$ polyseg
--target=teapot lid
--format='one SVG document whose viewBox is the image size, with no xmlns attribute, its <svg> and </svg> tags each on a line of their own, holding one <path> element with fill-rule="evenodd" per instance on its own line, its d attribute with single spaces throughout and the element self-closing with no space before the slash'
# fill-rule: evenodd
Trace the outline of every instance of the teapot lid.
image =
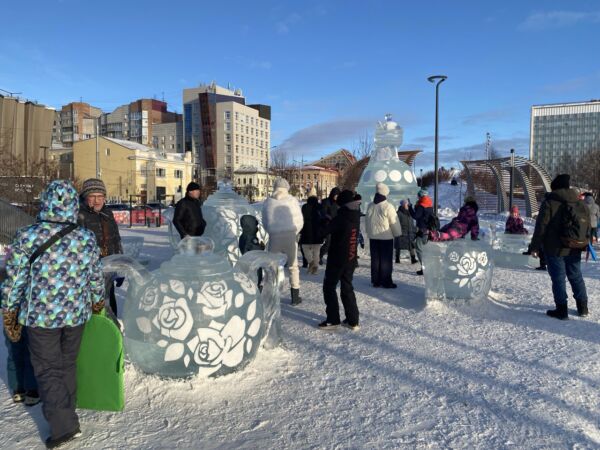
<svg viewBox="0 0 600 450">
<path fill-rule="evenodd" d="M 205 277 L 223 274 L 233 271 L 226 259 L 213 253 L 214 244 L 211 239 L 204 237 L 196 237 L 188 236 L 180 242 L 177 249 L 178 253 L 170 260 L 163 263 L 160 268 L 160 272 L 167 275 L 171 275 L 178 279 L 185 278 L 196 280 L 200 277 Z"/>
</svg>

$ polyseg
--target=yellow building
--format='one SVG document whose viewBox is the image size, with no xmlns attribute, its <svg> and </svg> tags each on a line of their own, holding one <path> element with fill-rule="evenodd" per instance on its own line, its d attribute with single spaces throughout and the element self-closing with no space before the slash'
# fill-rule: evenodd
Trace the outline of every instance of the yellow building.
<svg viewBox="0 0 600 450">
<path fill-rule="evenodd" d="M 329 194 L 330 190 L 338 185 L 339 181 L 339 173 L 337 170 L 314 165 L 307 165 L 294 172 L 293 177 L 293 183 L 290 183 L 294 192 L 299 194 L 298 197 L 304 199 L 311 188 L 315 187 L 319 199 L 326 198 Z"/>
<path fill-rule="evenodd" d="M 91 139 L 75 142 L 73 146 L 73 158 L 74 178 L 79 181 L 98 176 L 105 182 L 107 189 L 107 196 L 109 201 L 129 201 L 130 196 L 140 202 L 151 202 L 165 199 L 169 202 L 178 199 L 185 194 L 185 188 L 192 179 L 193 165 L 190 152 L 182 153 L 171 153 L 155 150 L 135 142 L 103 137 L 99 137 L 97 144 L 95 139 Z"/>
</svg>

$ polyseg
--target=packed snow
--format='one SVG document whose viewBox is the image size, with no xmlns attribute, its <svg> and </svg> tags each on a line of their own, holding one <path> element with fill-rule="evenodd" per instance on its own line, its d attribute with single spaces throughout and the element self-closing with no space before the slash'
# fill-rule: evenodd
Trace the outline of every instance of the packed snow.
<svg viewBox="0 0 600 450">
<path fill-rule="evenodd" d="M 553 306 L 549 275 L 527 268 L 496 269 L 490 298 L 482 302 L 425 302 L 423 278 L 415 275 L 417 268 L 406 259 L 395 265 L 394 279 L 399 289 L 377 289 L 370 287 L 369 260 L 363 256 L 353 279 L 362 320 L 359 332 L 343 329 L 329 333 L 315 327 L 325 317 L 321 289 L 324 269 L 314 276 L 302 272 L 302 305 L 290 307 L 288 288 L 282 301 L 283 343 L 279 349 L 261 352 L 245 371 L 216 379 L 169 380 L 146 375 L 126 365 L 126 409 L 121 413 L 80 411 L 83 435 L 66 448 L 89 449 L 129 448 L 134 449 L 253 449 L 532 448 L 600 448 L 600 264 L 582 263 L 591 315 L 583 320 L 577 317 L 570 299 L 571 320 L 563 322 L 546 317 L 544 310 Z M 39 405 L 29 409 L 13 404 L 6 386 L 5 347 L 0 348 L 3 405 L 0 447 L 10 449 L 41 449 L 48 431 Z M 157 228 L 122 228 L 123 236 L 144 236 L 143 256 L 153 270 L 172 255 L 165 227 Z M 123 303 L 125 290 L 119 290 L 119 301 Z"/>
</svg>

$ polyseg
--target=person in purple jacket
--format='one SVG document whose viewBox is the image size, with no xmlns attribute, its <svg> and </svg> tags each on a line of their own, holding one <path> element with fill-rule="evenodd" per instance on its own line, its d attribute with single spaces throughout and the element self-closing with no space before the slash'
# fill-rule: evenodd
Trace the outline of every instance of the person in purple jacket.
<svg viewBox="0 0 600 450">
<path fill-rule="evenodd" d="M 505 229 L 505 234 L 519 234 L 524 235 L 528 234 L 528 230 L 524 226 L 523 220 L 520 216 L 518 206 L 512 205 L 511 212 L 506 222 Z"/>
<path fill-rule="evenodd" d="M 450 241 L 465 237 L 470 231 L 472 240 L 478 240 L 479 230 L 479 224 L 477 214 L 478 210 L 478 206 L 473 197 L 466 197 L 464 206 L 460 210 L 458 216 L 452 219 L 453 220 L 438 231 L 430 231 L 429 239 L 432 241 Z"/>
</svg>

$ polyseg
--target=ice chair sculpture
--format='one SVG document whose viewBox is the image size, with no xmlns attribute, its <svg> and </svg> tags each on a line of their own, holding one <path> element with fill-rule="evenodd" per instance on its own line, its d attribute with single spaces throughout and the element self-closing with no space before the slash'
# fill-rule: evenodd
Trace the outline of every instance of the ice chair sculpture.
<svg viewBox="0 0 600 450">
<path fill-rule="evenodd" d="M 493 273 L 493 262 L 491 256 L 491 246 L 484 241 L 473 241 L 466 238 L 453 241 L 443 242 L 429 242 L 425 245 L 423 253 L 423 261 L 426 299 L 449 300 L 466 299 L 482 299 L 487 298 L 491 285 Z"/>
<path fill-rule="evenodd" d="M 129 285 L 123 310 L 124 344 L 129 360 L 142 371 L 167 377 L 184 377 L 196 375 L 216 377 L 240 370 L 253 360 L 266 337 L 274 347 L 277 340 L 280 283 L 282 279 L 279 274 L 283 269 L 282 256 L 264 252 L 258 257 L 250 254 L 237 270 L 233 270 L 227 259 L 212 252 L 213 244 L 209 238 L 187 237 L 179 243 L 177 254 L 151 273 L 130 257 L 123 255 L 113 255 L 103 259 L 105 272 L 115 272 L 127 278 Z M 262 294 L 251 278 L 259 268 L 265 274 Z"/>
<path fill-rule="evenodd" d="M 522 254 L 527 251 L 533 235 L 523 235 L 515 234 L 497 233 L 492 243 L 494 263 L 497 267 L 513 268 L 518 267 L 535 267 L 539 264 L 538 260 L 529 255 Z"/>
</svg>

